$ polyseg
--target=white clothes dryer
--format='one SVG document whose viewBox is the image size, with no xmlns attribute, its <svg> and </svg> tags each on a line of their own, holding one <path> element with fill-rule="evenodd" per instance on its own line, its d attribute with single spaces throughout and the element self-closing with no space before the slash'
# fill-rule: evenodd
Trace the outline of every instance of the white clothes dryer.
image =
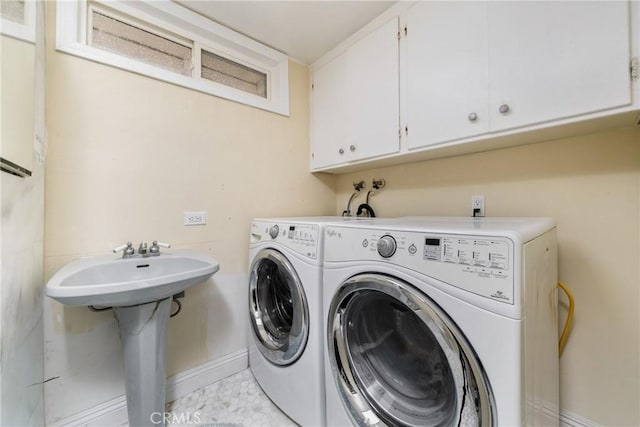
<svg viewBox="0 0 640 427">
<path fill-rule="evenodd" d="M 544 218 L 414 218 L 398 219 L 384 225 L 350 224 L 328 226 L 325 232 L 324 286 L 326 409 L 328 426 L 366 425 L 371 426 L 478 426 L 558 425 L 559 407 L 557 317 L 557 251 L 555 222 Z"/>
<path fill-rule="evenodd" d="M 322 356 L 324 341 L 322 334 L 322 247 L 324 227 L 331 223 L 371 221 L 348 217 L 303 217 L 291 218 L 256 219 L 251 224 L 249 256 L 249 303 L 250 321 L 248 351 L 250 369 L 263 390 L 278 407 L 298 424 L 306 427 L 325 425 L 324 365 Z"/>
</svg>

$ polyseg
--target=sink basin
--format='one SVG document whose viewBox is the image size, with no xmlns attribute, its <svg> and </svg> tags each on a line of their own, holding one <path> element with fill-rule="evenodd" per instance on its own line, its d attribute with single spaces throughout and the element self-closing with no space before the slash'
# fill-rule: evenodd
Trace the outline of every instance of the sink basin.
<svg viewBox="0 0 640 427">
<path fill-rule="evenodd" d="M 187 252 L 160 253 L 160 256 L 123 258 L 110 255 L 79 259 L 68 264 L 57 272 L 46 285 L 46 294 L 64 304 L 74 306 L 131 306 L 160 300 L 176 294 L 207 279 L 220 269 L 218 262 L 204 255 Z"/>
</svg>

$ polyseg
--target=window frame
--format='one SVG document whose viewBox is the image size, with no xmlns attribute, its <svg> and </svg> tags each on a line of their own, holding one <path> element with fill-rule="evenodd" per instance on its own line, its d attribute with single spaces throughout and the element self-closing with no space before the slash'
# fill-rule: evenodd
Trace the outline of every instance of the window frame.
<svg viewBox="0 0 640 427">
<path fill-rule="evenodd" d="M 24 18 L 24 22 L 20 23 L 0 16 L 0 34 L 35 44 L 36 28 L 36 0 L 25 0 Z"/>
<path fill-rule="evenodd" d="M 89 4 L 87 8 L 87 13 L 86 42 L 87 46 L 93 48 L 127 58 L 132 61 L 140 62 L 151 66 L 166 70 L 173 73 L 174 71 L 142 61 L 138 61 L 134 58 L 114 52 L 108 50 L 94 45 L 93 34 L 92 30 L 94 23 L 94 12 L 102 15 L 108 18 L 114 19 L 122 23 L 154 35 L 187 48 L 191 50 L 191 55 L 190 62 L 191 64 L 189 72 L 193 75 L 194 51 L 194 42 L 162 29 L 141 21 L 139 21 L 134 18 L 120 14 L 106 8 L 102 5 L 96 4 Z M 178 75 L 186 76 L 185 74 L 177 73 Z"/>
<path fill-rule="evenodd" d="M 75 0 L 56 3 L 56 49 L 69 54 L 219 97 L 283 115 L 289 116 L 288 56 L 284 54 L 210 20 L 168 0 L 142 0 L 134 2 L 120 1 L 99 1 Z M 143 29 L 152 29 L 153 33 L 178 41 L 182 44 L 186 41 L 192 42 L 192 76 L 186 76 L 89 45 L 89 18 L 92 8 L 101 13 L 113 15 Z M 267 74 L 267 94 L 266 98 L 224 85 L 201 77 L 201 50 L 208 51 Z"/>
</svg>

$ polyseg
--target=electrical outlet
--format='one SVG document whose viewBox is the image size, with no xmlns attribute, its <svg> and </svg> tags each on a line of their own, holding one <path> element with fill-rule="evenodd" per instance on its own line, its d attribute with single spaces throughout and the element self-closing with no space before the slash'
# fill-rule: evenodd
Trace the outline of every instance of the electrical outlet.
<svg viewBox="0 0 640 427">
<path fill-rule="evenodd" d="M 205 225 L 207 222 L 207 211 L 190 212 L 184 211 L 184 226 L 197 225 Z"/>
<path fill-rule="evenodd" d="M 474 195 L 471 199 L 471 217 L 485 217 L 485 195 Z"/>
</svg>

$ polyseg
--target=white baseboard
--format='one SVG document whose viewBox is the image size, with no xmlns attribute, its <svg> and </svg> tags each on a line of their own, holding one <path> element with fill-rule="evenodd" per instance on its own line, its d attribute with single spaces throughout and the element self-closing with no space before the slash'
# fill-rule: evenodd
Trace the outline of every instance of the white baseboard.
<svg viewBox="0 0 640 427">
<path fill-rule="evenodd" d="M 200 365 L 167 378 L 166 391 L 166 400 L 170 402 L 206 386 L 248 368 L 248 356 L 247 349 L 242 350 Z M 59 421 L 49 426 L 54 427 L 72 426 L 77 427 L 81 426 L 92 427 L 112 427 L 128 423 L 125 394 Z"/>
</svg>

